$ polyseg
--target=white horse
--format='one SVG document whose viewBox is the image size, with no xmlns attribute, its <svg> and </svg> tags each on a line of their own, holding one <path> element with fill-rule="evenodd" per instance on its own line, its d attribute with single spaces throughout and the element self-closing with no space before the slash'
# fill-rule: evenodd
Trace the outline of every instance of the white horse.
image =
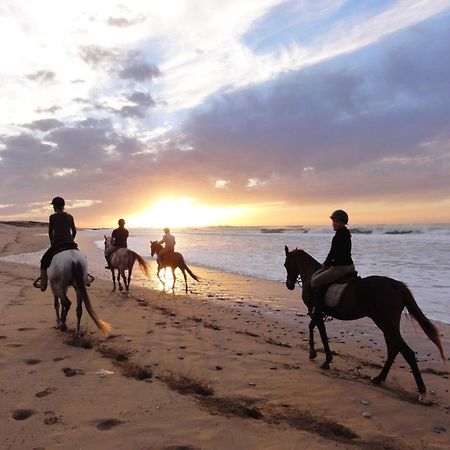
<svg viewBox="0 0 450 450">
<path fill-rule="evenodd" d="M 132 272 L 135 261 L 137 260 L 141 269 L 148 278 L 150 278 L 149 265 L 139 254 L 127 248 L 118 248 L 109 256 L 113 283 L 113 293 L 116 289 L 115 276 L 114 270 L 117 269 L 118 272 L 117 277 L 117 281 L 119 286 L 119 290 L 122 291 L 123 289 L 119 278 L 122 277 L 125 287 L 126 293 L 128 296 Z M 105 240 L 104 242 L 105 248 L 104 255 L 108 254 L 112 246 L 111 241 L 111 237 L 104 236 Z M 128 276 L 127 278 L 124 271 L 128 271 Z"/>
<path fill-rule="evenodd" d="M 56 313 L 56 327 L 62 331 L 67 331 L 66 318 L 71 305 L 71 302 L 67 296 L 68 287 L 72 285 L 76 293 L 77 301 L 77 326 L 76 333 L 80 336 L 80 324 L 82 313 L 82 304 L 84 303 L 88 313 L 98 328 L 105 334 L 111 330 L 110 324 L 100 319 L 95 312 L 90 301 L 86 288 L 89 283 L 89 276 L 87 270 L 87 260 L 85 255 L 77 250 L 66 250 L 55 255 L 48 269 L 48 279 L 54 298 L 54 305 Z M 61 317 L 59 313 L 59 305 L 61 301 Z"/>
</svg>

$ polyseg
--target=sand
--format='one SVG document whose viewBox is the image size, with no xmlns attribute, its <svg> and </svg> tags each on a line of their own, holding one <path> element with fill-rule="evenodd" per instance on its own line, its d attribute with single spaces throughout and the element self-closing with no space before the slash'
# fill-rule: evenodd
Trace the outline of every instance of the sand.
<svg viewBox="0 0 450 450">
<path fill-rule="evenodd" d="M 313 361 L 309 361 L 307 349 L 308 322 L 298 289 L 292 293 L 280 284 L 193 267 L 202 280 L 200 284 L 190 283 L 191 291 L 186 296 L 180 288 L 173 293 L 147 288 L 140 283 L 132 285 L 129 297 L 111 291 L 111 281 L 97 279 L 89 289 L 91 300 L 99 316 L 114 327 L 108 338 L 98 332 L 85 310 L 82 322 L 85 337 L 78 341 L 72 336 L 77 317 L 73 307 L 68 316 L 69 332 L 63 333 L 54 328 L 55 318 L 51 292 L 42 293 L 30 285 L 37 274 L 37 267 L 0 261 L 0 449 L 7 449 L 300 449 L 448 449 L 450 441 L 450 403 L 448 369 L 439 358 L 437 350 L 417 326 L 404 319 L 404 337 L 416 352 L 433 406 L 418 404 L 414 380 L 402 358 L 398 357 L 385 385 L 381 387 L 371 385 L 369 378 L 378 372 L 386 354 L 381 334 L 370 321 L 326 323 L 335 360 L 330 371 L 320 370 L 323 352 Z M 48 244 L 43 228 L 22 228 L 0 224 L 0 255 L 39 251 Z M 443 337 L 444 349 L 448 357 L 449 338 Z M 437 324 L 448 337 L 448 325 Z M 322 348 L 317 335 L 317 349 Z"/>
</svg>

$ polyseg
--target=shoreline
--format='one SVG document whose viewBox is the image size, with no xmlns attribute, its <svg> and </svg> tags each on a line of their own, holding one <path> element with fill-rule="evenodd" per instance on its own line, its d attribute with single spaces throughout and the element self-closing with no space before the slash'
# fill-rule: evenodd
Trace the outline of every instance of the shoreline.
<svg viewBox="0 0 450 450">
<path fill-rule="evenodd" d="M 335 355 L 330 372 L 318 369 L 324 357 L 317 332 L 318 359 L 310 362 L 307 351 L 308 321 L 297 289 L 292 293 L 278 283 L 198 268 L 206 286 L 190 283 L 192 292 L 186 295 L 180 291 L 181 281 L 174 294 L 142 286 L 139 282 L 132 284 L 129 298 L 111 291 L 111 281 L 96 279 L 88 291 L 98 315 L 113 325 L 109 338 L 100 335 L 84 310 L 82 322 L 90 349 L 71 346 L 71 333 L 62 333 L 54 329 L 53 300 L 49 292 L 42 293 L 30 285 L 36 272 L 33 266 L 2 261 L 0 296 L 7 301 L 0 310 L 0 388 L 3 398 L 0 408 L 0 420 L 9 425 L 0 437 L 1 447 L 7 449 L 25 448 L 142 449 L 217 449 L 382 448 L 444 449 L 448 446 L 450 401 L 448 371 L 439 359 L 437 350 L 418 328 L 414 329 L 410 321 L 402 320 L 405 339 L 418 354 L 419 365 L 435 406 L 426 407 L 417 403 L 415 383 L 403 359 L 398 357 L 384 387 L 373 386 L 367 379 L 377 373 L 386 355 L 382 335 L 369 320 L 327 323 L 330 344 Z M 37 251 L 37 246 L 47 242 L 47 237 L 33 235 L 42 231 L 7 229 L 0 225 L 0 253 Z M 448 326 L 442 326 L 444 351 L 449 349 Z M 68 317 L 69 330 L 73 330 L 76 319 L 73 305 Z M 32 412 L 25 420 L 14 419 L 13 415 L 26 409 Z M 135 379 L 136 367 L 146 371 L 150 378 Z M 62 370 L 74 369 L 74 376 L 67 377 Z M 117 354 L 127 359 L 117 362 Z"/>
</svg>

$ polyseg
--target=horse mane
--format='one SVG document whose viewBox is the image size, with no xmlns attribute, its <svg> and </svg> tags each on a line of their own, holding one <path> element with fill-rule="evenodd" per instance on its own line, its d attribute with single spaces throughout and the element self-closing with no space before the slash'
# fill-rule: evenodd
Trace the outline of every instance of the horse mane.
<svg viewBox="0 0 450 450">
<path fill-rule="evenodd" d="M 305 251 L 302 249 L 295 248 L 297 249 L 291 251 L 292 254 L 297 255 L 302 258 L 305 262 L 307 264 L 312 266 L 313 265 L 320 266 L 321 264 L 313 257 Z"/>
</svg>

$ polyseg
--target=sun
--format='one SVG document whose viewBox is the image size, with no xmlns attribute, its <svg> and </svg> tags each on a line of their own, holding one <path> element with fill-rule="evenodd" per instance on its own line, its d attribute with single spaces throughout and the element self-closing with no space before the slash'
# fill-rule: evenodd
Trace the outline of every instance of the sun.
<svg viewBox="0 0 450 450">
<path fill-rule="evenodd" d="M 241 207 L 219 207 L 200 204 L 197 199 L 187 198 L 183 198 L 175 199 L 167 198 L 159 201 L 142 214 L 131 217 L 126 221 L 130 227 L 142 228 L 171 227 L 175 228 L 184 227 L 200 227 L 226 224 L 242 214 L 243 212 Z"/>
</svg>

